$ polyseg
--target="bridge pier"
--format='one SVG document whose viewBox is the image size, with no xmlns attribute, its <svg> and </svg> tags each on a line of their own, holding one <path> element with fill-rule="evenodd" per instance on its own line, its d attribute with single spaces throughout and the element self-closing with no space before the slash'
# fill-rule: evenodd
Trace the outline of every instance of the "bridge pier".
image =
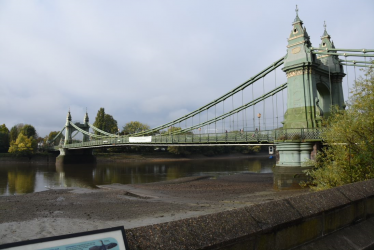
<svg viewBox="0 0 374 250">
<path fill-rule="evenodd" d="M 274 189 L 282 190 L 289 189 L 298 189 L 302 187 L 298 184 L 302 181 L 307 181 L 307 177 L 305 171 L 312 168 L 311 164 L 305 162 L 309 160 L 314 160 L 317 152 L 320 146 L 318 142 L 282 142 L 276 144 L 277 155 L 276 160 L 276 166 L 274 172 Z"/>
<path fill-rule="evenodd" d="M 93 149 L 81 149 L 69 150 L 65 148 L 60 148 L 60 154 L 56 159 L 56 165 L 77 164 L 95 164 L 96 162 L 96 158 L 93 154 Z"/>
</svg>

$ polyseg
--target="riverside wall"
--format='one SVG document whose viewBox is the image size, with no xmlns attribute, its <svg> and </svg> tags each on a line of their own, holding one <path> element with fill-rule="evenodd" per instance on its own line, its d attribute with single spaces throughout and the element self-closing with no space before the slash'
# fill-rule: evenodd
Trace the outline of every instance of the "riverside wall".
<svg viewBox="0 0 374 250">
<path fill-rule="evenodd" d="M 294 197 L 259 204 L 246 207 L 203 216 L 165 223 L 135 228 L 125 230 L 130 249 L 229 249 L 233 250 L 244 249 L 292 249 L 328 236 L 344 228 L 348 228 L 362 222 L 373 221 L 374 209 L 374 179 L 366 181 L 355 183 L 323 191 L 309 193 Z M 374 232 L 366 232 L 372 237 L 365 237 L 365 242 L 362 243 L 363 247 L 355 249 L 373 249 L 364 247 L 368 245 L 374 247 Z"/>
<path fill-rule="evenodd" d="M 38 154 L 27 157 L 28 156 L 21 156 L 3 155 L 0 156 L 0 164 L 1 162 L 12 163 L 54 163 L 56 162 L 56 158 L 58 154 L 56 154 L 50 153 L 52 154 L 48 154 L 42 155 L 44 154 Z"/>
</svg>

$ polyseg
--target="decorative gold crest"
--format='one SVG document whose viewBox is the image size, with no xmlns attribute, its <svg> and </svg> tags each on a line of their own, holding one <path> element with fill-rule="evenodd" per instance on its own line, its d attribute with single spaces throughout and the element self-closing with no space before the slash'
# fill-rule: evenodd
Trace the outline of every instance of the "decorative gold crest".
<svg viewBox="0 0 374 250">
<path fill-rule="evenodd" d="M 295 54 L 299 53 L 301 50 L 300 46 L 298 47 L 296 47 L 292 49 L 292 53 Z"/>
</svg>

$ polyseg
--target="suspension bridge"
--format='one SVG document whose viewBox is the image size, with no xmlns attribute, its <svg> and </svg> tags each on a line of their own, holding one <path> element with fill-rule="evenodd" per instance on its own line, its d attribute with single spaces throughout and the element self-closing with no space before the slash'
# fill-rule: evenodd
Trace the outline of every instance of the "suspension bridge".
<svg viewBox="0 0 374 250">
<path fill-rule="evenodd" d="M 309 167 L 302 164 L 305 159 L 312 159 L 316 152 L 321 146 L 323 126 L 322 121 L 329 116 L 332 106 L 337 106 L 340 110 L 346 107 L 343 94 L 343 78 L 346 77 L 348 86 L 348 67 L 373 67 L 371 59 L 374 55 L 374 49 L 346 49 L 336 48 L 324 24 L 324 29 L 319 47 L 313 47 L 306 29 L 298 15 L 298 9 L 296 9 L 296 16 L 292 24 L 292 29 L 288 39 L 287 54 L 274 62 L 248 80 L 209 103 L 175 120 L 151 129 L 137 132 L 130 135 L 122 135 L 109 133 L 98 128 L 91 124 L 87 112 L 82 122 L 72 122 L 70 110 L 63 128 L 50 143 L 52 144 L 64 134 L 64 138 L 59 145 L 53 146 L 53 150 L 59 150 L 62 158 L 69 155 L 92 154 L 92 149 L 97 148 L 134 145 L 141 146 L 198 146 L 268 144 L 276 145 L 278 155 L 274 181 L 274 185 L 278 188 L 291 188 L 303 178 L 303 170 Z M 280 67 L 287 77 L 287 82 L 278 82 L 276 71 Z M 83 133 L 83 141 L 74 143 L 73 137 L 79 133 Z"/>
</svg>

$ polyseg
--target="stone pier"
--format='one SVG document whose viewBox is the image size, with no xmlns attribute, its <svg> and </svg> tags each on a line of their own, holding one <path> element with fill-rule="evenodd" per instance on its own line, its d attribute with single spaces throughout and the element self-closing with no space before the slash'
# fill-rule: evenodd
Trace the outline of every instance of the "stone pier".
<svg viewBox="0 0 374 250">
<path fill-rule="evenodd" d="M 320 143 L 314 142 L 281 142 L 276 145 L 277 154 L 276 161 L 276 166 L 274 170 L 274 188 L 279 190 L 300 188 L 302 187 L 298 184 L 302 181 L 307 181 L 307 176 L 305 172 L 306 171 L 312 168 L 312 164 L 307 161 L 314 160 L 318 149 L 320 149 Z"/>
<path fill-rule="evenodd" d="M 60 154 L 56 159 L 56 165 L 77 164 L 95 164 L 96 162 L 96 158 L 93 154 L 93 149 L 80 149 L 70 150 L 62 148 L 60 148 Z"/>
</svg>

